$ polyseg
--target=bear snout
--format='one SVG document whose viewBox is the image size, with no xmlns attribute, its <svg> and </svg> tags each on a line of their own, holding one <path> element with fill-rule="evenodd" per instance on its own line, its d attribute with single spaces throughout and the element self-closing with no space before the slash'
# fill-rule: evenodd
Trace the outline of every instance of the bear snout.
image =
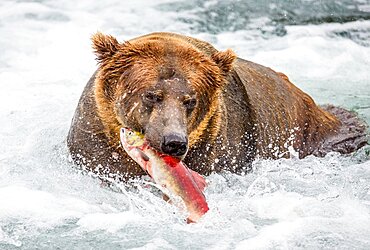
<svg viewBox="0 0 370 250">
<path fill-rule="evenodd" d="M 178 157 L 183 157 L 187 153 L 188 147 L 188 141 L 187 136 L 176 133 L 171 133 L 173 134 L 164 135 L 162 139 L 161 145 L 161 149 L 163 153 L 173 156 Z"/>
</svg>

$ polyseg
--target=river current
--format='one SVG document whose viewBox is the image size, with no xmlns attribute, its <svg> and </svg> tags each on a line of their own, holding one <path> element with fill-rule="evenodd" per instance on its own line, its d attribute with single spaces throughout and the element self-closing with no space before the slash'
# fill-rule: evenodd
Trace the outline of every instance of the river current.
<svg viewBox="0 0 370 250">
<path fill-rule="evenodd" d="M 93 176 L 78 170 L 69 160 L 66 139 L 72 117 L 83 88 L 97 66 L 92 51 L 90 37 L 97 30 L 116 36 L 120 42 L 153 31 L 179 32 L 209 41 L 218 49 L 232 48 L 240 57 L 259 63 L 285 73 L 300 88 L 312 96 L 318 104 L 335 104 L 355 112 L 370 125 L 370 0 L 315 1 L 311 0 L 251 1 L 191 0 L 127 1 L 111 0 L 99 1 L 41 0 L 37 1 L 13 0 L 1 0 L 0 6 L 0 249 L 370 249 L 370 146 L 365 147 L 347 157 L 332 153 L 323 158 L 310 156 L 303 159 L 256 160 L 253 165 L 253 173 L 243 176 L 226 173 L 214 174 L 206 177 L 208 184 L 205 193 L 210 209 L 198 224 L 186 224 L 182 212 L 162 200 L 161 195 L 143 179 L 134 183 L 135 188 L 128 188 L 117 182 L 109 189 Z"/>
</svg>

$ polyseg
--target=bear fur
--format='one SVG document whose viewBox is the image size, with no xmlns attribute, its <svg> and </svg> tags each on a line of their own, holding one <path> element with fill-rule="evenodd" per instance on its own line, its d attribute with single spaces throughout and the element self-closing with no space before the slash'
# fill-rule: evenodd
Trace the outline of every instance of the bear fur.
<svg viewBox="0 0 370 250">
<path fill-rule="evenodd" d="M 367 143 L 366 126 L 352 113 L 340 108 L 331 106 L 321 107 L 317 106 L 311 97 L 292 84 L 286 75 L 278 73 L 267 67 L 239 58 L 230 50 L 220 52 L 208 43 L 191 37 L 170 33 L 155 33 L 139 37 L 120 44 L 114 37 L 97 33 L 92 37 L 93 45 L 99 66 L 87 84 L 79 101 L 71 126 L 67 142 L 73 161 L 96 174 L 114 176 L 121 180 L 146 174 L 121 148 L 119 138 L 120 127 L 128 127 L 144 133 L 151 146 L 160 151 L 164 135 L 171 133 L 183 134 L 187 143 L 187 153 L 179 157 L 192 169 L 203 175 L 224 170 L 236 173 L 246 173 L 250 168 L 251 163 L 256 157 L 276 159 L 290 156 L 290 149 L 294 149 L 301 158 L 311 154 L 322 156 L 331 151 L 349 153 L 354 151 Z"/>
</svg>

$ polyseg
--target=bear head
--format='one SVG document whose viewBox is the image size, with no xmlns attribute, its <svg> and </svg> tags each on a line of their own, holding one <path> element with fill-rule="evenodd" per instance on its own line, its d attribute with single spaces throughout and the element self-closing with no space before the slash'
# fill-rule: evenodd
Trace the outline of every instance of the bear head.
<svg viewBox="0 0 370 250">
<path fill-rule="evenodd" d="M 221 110 L 220 105 L 221 93 L 236 56 L 230 49 L 224 52 L 215 51 L 207 53 L 185 40 L 174 37 L 150 36 L 137 39 L 128 42 L 120 43 L 112 36 L 96 33 L 92 38 L 93 46 L 99 65 L 96 75 L 95 84 L 95 97 L 98 113 L 105 128 L 105 132 L 112 144 L 119 145 L 119 128 L 126 127 L 144 133 L 150 145 L 159 151 L 182 159 L 187 153 L 188 148 L 207 135 L 207 138 L 216 138 L 219 128 L 216 120 L 221 118 L 220 114 Z"/>
</svg>

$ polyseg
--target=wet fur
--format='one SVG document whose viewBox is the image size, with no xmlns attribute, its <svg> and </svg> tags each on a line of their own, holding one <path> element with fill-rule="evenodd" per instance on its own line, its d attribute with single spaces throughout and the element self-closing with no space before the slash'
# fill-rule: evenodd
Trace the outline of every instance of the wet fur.
<svg viewBox="0 0 370 250">
<path fill-rule="evenodd" d="M 206 42 L 193 38 L 170 33 L 152 33 L 120 44 L 114 37 L 98 33 L 93 36 L 93 47 L 100 66 L 88 83 L 82 95 L 73 120 L 68 138 L 68 145 L 75 162 L 99 174 L 112 173 L 117 174 L 118 178 L 127 178 L 144 174 L 140 167 L 129 158 L 119 145 L 119 129 L 123 126 L 144 131 L 145 127 L 143 115 L 138 115 L 140 106 L 135 107 L 139 95 L 159 81 L 178 79 L 198 94 L 198 104 L 187 124 L 187 132 L 189 136 L 189 151 L 184 161 L 194 170 L 202 174 L 208 174 L 214 171 L 226 170 L 239 173 L 247 172 L 251 162 L 257 157 L 270 158 L 289 157 L 288 147 L 292 146 L 303 157 L 310 154 L 322 156 L 331 151 L 349 153 L 366 144 L 367 138 L 365 125 L 354 115 L 343 109 L 329 107 L 319 108 L 310 97 L 291 83 L 287 76 L 260 65 L 236 57 L 231 50 L 220 52 Z"/>
</svg>

